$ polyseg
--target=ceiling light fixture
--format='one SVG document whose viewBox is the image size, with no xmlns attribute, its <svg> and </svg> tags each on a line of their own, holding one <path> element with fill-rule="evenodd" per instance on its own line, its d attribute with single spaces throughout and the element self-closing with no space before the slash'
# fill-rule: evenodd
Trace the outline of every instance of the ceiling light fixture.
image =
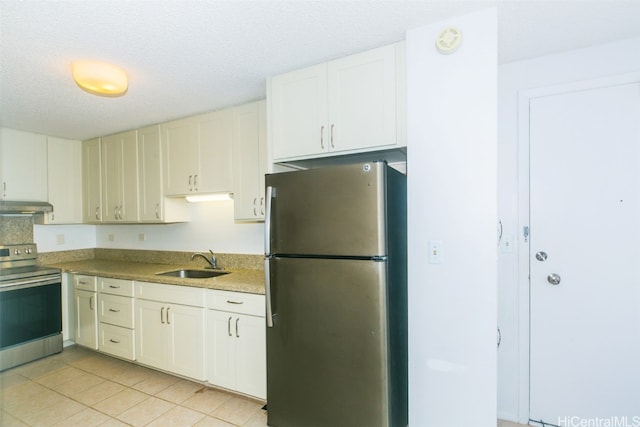
<svg viewBox="0 0 640 427">
<path fill-rule="evenodd" d="M 97 61 L 83 61 L 76 61 L 72 63 L 72 69 L 73 79 L 80 88 L 89 93 L 100 96 L 111 97 L 116 97 L 124 95 L 128 89 L 128 78 L 126 72 L 121 68 L 115 65 L 109 63 Z"/>
</svg>

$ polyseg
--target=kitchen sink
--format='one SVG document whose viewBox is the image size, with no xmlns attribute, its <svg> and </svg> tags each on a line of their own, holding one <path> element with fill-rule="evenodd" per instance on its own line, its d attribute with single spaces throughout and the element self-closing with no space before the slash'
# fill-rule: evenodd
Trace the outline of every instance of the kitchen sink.
<svg viewBox="0 0 640 427">
<path fill-rule="evenodd" d="M 228 274 L 228 272 L 222 271 L 207 270 L 189 269 L 180 269 L 178 270 L 169 271 L 161 273 L 157 273 L 157 275 L 176 277 L 185 278 L 210 278 Z"/>
</svg>

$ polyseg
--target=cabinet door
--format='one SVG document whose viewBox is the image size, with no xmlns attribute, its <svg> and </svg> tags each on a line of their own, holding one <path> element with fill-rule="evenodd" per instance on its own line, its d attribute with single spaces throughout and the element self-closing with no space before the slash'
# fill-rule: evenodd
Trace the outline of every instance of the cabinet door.
<svg viewBox="0 0 640 427">
<path fill-rule="evenodd" d="M 261 101 L 235 108 L 233 112 L 233 141 L 234 145 L 233 154 L 234 160 L 233 164 L 234 180 L 234 216 L 236 220 L 264 220 L 264 175 L 266 171 L 266 143 L 265 102 Z"/>
<path fill-rule="evenodd" d="M 79 290 L 75 290 L 76 316 L 76 343 L 94 349 L 98 349 L 98 342 L 96 298 L 97 294 L 94 292 Z"/>
<path fill-rule="evenodd" d="M 232 161 L 232 142 L 233 129 L 232 110 L 228 109 L 197 117 L 199 140 L 199 153 L 197 158 L 199 162 L 198 172 L 194 178 L 193 193 L 205 193 L 228 192 L 233 191 Z"/>
<path fill-rule="evenodd" d="M 188 195 L 192 189 L 194 176 L 197 168 L 194 164 L 194 159 L 197 159 L 198 153 L 198 133 L 197 126 L 194 120 L 190 118 L 171 122 L 162 125 L 163 143 L 164 148 L 163 169 L 165 189 L 165 195 L 170 196 Z"/>
<path fill-rule="evenodd" d="M 5 128 L 1 128 L 0 133 L 0 198 L 6 200 L 39 201 L 47 201 L 47 155 L 46 136 L 42 135 Z"/>
<path fill-rule="evenodd" d="M 357 150 L 397 144 L 396 121 L 396 45 L 390 45 L 384 47 L 328 62 L 329 136 L 329 151 Z"/>
<path fill-rule="evenodd" d="M 122 150 L 121 146 L 122 142 L 119 135 L 113 135 L 102 138 L 102 151 L 101 155 L 102 177 L 102 204 L 103 208 L 102 217 L 103 221 L 108 222 L 113 222 L 118 220 L 121 209 L 121 189 L 123 185 L 122 178 L 122 164 L 121 160 Z"/>
<path fill-rule="evenodd" d="M 266 331 L 265 318 L 261 317 L 242 315 L 237 315 L 234 322 L 235 342 L 235 356 L 236 390 L 260 398 L 266 398 Z"/>
<path fill-rule="evenodd" d="M 83 178 L 83 199 L 84 197 L 83 220 L 86 223 L 94 223 L 102 221 L 102 201 L 101 184 L 102 180 L 101 149 L 101 140 L 99 138 L 83 142 L 82 146 L 83 164 L 82 168 Z"/>
<path fill-rule="evenodd" d="M 122 210 L 120 217 L 121 221 L 136 222 L 139 220 L 138 195 L 138 170 L 137 131 L 135 130 L 122 134 L 121 146 L 122 176 L 121 198 Z"/>
<path fill-rule="evenodd" d="M 103 221 L 138 221 L 137 153 L 137 130 L 123 133 L 102 138 L 102 175 Z"/>
<path fill-rule="evenodd" d="M 208 371 L 207 373 L 209 382 L 218 386 L 230 389 L 235 389 L 236 383 L 234 352 L 234 340 L 233 331 L 235 326 L 233 322 L 235 318 L 234 314 L 216 310 L 208 310 L 207 317 L 207 344 L 208 348 L 207 355 L 208 362 L 207 367 Z"/>
<path fill-rule="evenodd" d="M 327 92 L 327 69 L 326 63 L 311 67 L 287 73 L 273 77 L 271 83 L 271 102 L 273 131 L 273 158 L 277 160 L 326 152 L 328 148 L 328 137 L 327 120 L 328 115 Z"/>
<path fill-rule="evenodd" d="M 199 380 L 205 380 L 204 354 L 205 330 L 205 308 L 192 307 L 172 304 L 168 306 L 166 331 L 169 335 L 168 362 L 167 369 L 175 373 Z"/>
<path fill-rule="evenodd" d="M 78 141 L 47 137 L 48 185 L 48 201 L 54 206 L 54 211 L 35 218 L 34 220 L 48 224 L 73 224 L 82 222 L 83 209 L 82 204 L 82 143 Z"/>
<path fill-rule="evenodd" d="M 135 311 L 136 313 L 135 322 L 136 327 L 135 352 L 138 362 L 162 369 L 166 369 L 166 348 L 167 348 L 164 330 L 166 323 L 166 305 L 158 302 L 137 299 L 135 303 Z"/>
<path fill-rule="evenodd" d="M 160 130 L 159 126 L 152 126 L 138 130 L 138 147 L 139 153 L 138 165 L 139 187 L 139 200 L 140 220 L 145 221 L 158 221 L 163 218 L 162 185 L 162 166 L 161 149 Z"/>
</svg>

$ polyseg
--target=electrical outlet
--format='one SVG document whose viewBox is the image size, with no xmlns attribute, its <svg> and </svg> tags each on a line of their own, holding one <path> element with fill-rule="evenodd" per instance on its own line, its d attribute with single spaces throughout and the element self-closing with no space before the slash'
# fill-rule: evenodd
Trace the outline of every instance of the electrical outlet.
<svg viewBox="0 0 640 427">
<path fill-rule="evenodd" d="M 138 236 L 138 240 L 141 241 L 146 241 L 146 234 L 144 233 L 139 233 Z"/>
<path fill-rule="evenodd" d="M 115 235 L 113 234 L 108 234 L 108 241 L 112 241 L 111 242 L 115 241 Z"/>
<path fill-rule="evenodd" d="M 56 241 L 57 245 L 64 245 L 65 243 L 65 238 L 64 234 L 57 234 L 56 237 Z"/>
</svg>

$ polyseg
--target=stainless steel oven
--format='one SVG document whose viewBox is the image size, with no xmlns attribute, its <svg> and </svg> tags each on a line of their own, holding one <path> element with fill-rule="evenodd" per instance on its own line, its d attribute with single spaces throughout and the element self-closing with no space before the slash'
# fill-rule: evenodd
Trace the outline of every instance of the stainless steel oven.
<svg viewBox="0 0 640 427">
<path fill-rule="evenodd" d="M 61 274 L 60 269 L 37 266 L 37 249 L 35 244 L 21 244 L 19 245 L 0 245 L 0 371 L 52 354 L 62 351 L 63 342 L 62 333 Z"/>
</svg>

